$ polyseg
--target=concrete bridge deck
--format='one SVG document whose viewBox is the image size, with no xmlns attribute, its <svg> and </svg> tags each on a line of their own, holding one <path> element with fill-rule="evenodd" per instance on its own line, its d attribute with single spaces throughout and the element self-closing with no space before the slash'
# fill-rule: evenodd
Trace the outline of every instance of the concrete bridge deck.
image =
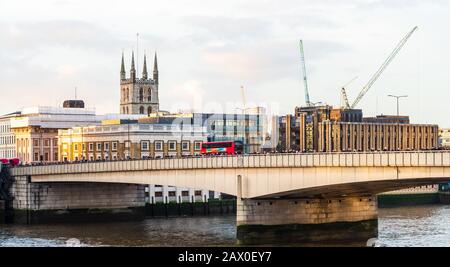
<svg viewBox="0 0 450 267">
<path fill-rule="evenodd" d="M 371 194 L 398 189 L 450 180 L 450 151 L 425 151 L 418 152 L 331 153 L 309 154 L 277 154 L 199 157 L 97 162 L 74 163 L 54 165 L 16 167 L 12 169 L 12 176 L 31 176 L 31 182 L 96 182 L 150 184 L 156 184 L 207 189 L 237 196 L 237 176 L 242 177 L 242 198 L 284 197 L 310 197 L 320 195 L 334 196 L 354 194 Z"/>
</svg>

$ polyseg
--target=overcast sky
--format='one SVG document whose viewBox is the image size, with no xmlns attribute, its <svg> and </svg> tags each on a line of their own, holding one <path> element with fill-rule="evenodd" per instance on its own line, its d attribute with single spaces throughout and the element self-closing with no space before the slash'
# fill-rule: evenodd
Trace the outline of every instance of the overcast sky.
<svg viewBox="0 0 450 267">
<path fill-rule="evenodd" d="M 401 100 L 400 113 L 411 115 L 411 121 L 417 123 L 437 123 L 443 127 L 450 127 L 449 109 L 450 85 L 450 6 L 449 1 L 377 0 L 306 1 L 296 0 L 258 0 L 196 1 L 174 0 L 169 1 L 69 0 L 12 1 L 0 0 L 0 113 L 5 114 L 27 106 L 42 105 L 61 105 L 62 101 L 74 97 L 74 88 L 78 87 L 78 96 L 99 113 L 119 113 L 119 77 L 121 50 L 125 51 L 127 74 L 129 74 L 131 51 L 136 48 L 136 33 L 140 33 L 138 64 L 142 64 L 143 50 L 147 52 L 152 70 L 153 54 L 157 50 L 160 75 L 160 109 L 172 111 L 190 108 L 200 111 L 211 111 L 234 103 L 241 107 L 241 84 L 246 88 L 247 106 L 269 104 L 280 114 L 292 113 L 295 106 L 304 103 L 298 44 L 300 37 L 304 42 L 311 101 L 340 105 L 340 87 L 357 75 L 357 80 L 348 86 L 348 96 L 352 102 L 360 90 L 401 39 L 415 26 L 419 28 L 358 106 L 368 116 L 379 114 L 395 114 L 395 100 L 386 96 L 390 94 L 408 94 L 409 98 Z"/>
</svg>

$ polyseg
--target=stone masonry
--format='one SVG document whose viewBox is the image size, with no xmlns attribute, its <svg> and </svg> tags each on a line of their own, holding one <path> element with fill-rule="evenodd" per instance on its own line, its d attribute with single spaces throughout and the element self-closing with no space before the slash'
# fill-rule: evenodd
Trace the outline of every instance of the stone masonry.
<svg viewBox="0 0 450 267">
<path fill-rule="evenodd" d="M 118 209 L 134 207 L 141 207 L 145 206 L 145 192 L 144 185 L 104 183 L 83 183 L 79 182 L 71 183 L 29 183 L 26 176 L 19 176 L 12 187 L 11 192 L 14 198 L 13 205 L 13 209 L 26 210 L 60 210 L 83 209 Z"/>
<path fill-rule="evenodd" d="M 300 224 L 321 224 L 335 222 L 354 222 L 370 220 L 377 220 L 377 200 L 374 195 L 373 197 L 351 197 L 327 199 L 284 199 L 262 200 L 249 200 L 251 199 L 238 200 L 237 205 L 237 226 L 244 225 L 277 225 Z"/>
</svg>

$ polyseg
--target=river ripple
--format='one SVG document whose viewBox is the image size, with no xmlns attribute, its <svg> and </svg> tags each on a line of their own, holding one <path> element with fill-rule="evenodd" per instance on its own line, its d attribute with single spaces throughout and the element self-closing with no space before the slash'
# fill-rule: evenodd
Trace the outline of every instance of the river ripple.
<svg viewBox="0 0 450 267">
<path fill-rule="evenodd" d="M 20 225 L 6 225 L 0 226 L 0 246 L 50 247 L 57 246 L 235 246 L 235 216 L 211 216 L 209 217 L 174 218 L 149 219 L 139 222 L 122 222 L 100 223 L 72 224 Z M 379 235 L 376 246 L 450 246 L 450 206 L 436 205 L 379 209 Z"/>
</svg>

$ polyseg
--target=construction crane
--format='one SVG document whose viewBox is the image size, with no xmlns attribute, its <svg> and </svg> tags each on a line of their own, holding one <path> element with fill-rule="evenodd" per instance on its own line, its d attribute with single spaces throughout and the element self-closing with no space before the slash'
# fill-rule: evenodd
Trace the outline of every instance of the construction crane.
<svg viewBox="0 0 450 267">
<path fill-rule="evenodd" d="M 347 106 L 347 108 L 351 108 L 352 109 L 356 107 L 356 106 L 368 91 L 375 82 L 380 76 L 385 69 L 398 53 L 408 40 L 411 36 L 418 28 L 416 25 L 398 44 L 394 49 L 392 52 L 379 68 L 376 72 L 364 87 L 356 98 L 352 105 Z M 346 96 L 344 87 L 342 91 L 343 91 Z"/>
<path fill-rule="evenodd" d="M 345 88 L 351 83 L 359 77 L 357 76 L 356 76 L 344 85 L 341 88 L 341 99 L 344 103 L 343 105 L 341 104 L 342 107 L 347 109 L 351 107 L 350 106 L 346 92 Z"/>
<path fill-rule="evenodd" d="M 303 44 L 302 40 L 300 40 L 300 50 L 301 58 L 300 56 L 301 61 L 303 76 L 304 89 L 306 106 L 310 107 L 312 105 L 310 101 L 309 96 L 307 80 L 306 69 L 304 53 Z"/>
</svg>

